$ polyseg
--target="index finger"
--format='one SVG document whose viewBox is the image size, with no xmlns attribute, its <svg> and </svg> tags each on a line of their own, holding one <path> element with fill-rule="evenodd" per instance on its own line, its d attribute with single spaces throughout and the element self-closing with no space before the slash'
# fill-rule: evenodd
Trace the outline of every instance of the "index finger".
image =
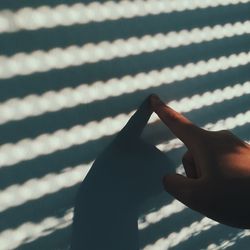
<svg viewBox="0 0 250 250">
<path fill-rule="evenodd" d="M 175 135 L 177 137 L 189 148 L 192 148 L 201 138 L 201 132 L 203 130 L 194 124 L 187 118 L 181 114 L 174 110 L 168 106 L 162 101 L 160 99 L 157 95 L 152 95 L 150 99 L 151 105 L 153 110 L 165 124 Z"/>
</svg>

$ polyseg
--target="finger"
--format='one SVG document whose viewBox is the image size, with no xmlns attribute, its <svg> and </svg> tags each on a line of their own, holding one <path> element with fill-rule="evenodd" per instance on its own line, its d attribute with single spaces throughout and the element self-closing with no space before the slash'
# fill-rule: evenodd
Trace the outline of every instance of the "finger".
<svg viewBox="0 0 250 250">
<path fill-rule="evenodd" d="M 191 147 L 195 145 L 198 140 L 200 141 L 202 129 L 193 124 L 193 123 L 184 116 L 181 114 L 177 112 L 168 106 L 164 105 L 166 104 L 160 100 L 158 96 L 154 95 L 152 95 L 150 99 L 150 102 L 153 110 L 166 125 L 179 139 L 183 141 L 183 142 L 187 147 Z"/>
<path fill-rule="evenodd" d="M 150 97 L 147 97 L 137 110 L 129 120 L 125 126 L 121 131 L 120 134 L 123 135 L 131 137 L 138 137 L 140 136 L 150 117 L 153 111 L 152 110 L 150 103 Z"/>
<path fill-rule="evenodd" d="M 163 182 L 165 190 L 177 199 L 186 205 L 190 207 L 192 207 L 193 199 L 194 195 L 198 188 L 198 181 L 194 179 L 188 178 L 178 174 L 169 174 L 164 177 Z"/>
<path fill-rule="evenodd" d="M 199 177 L 198 170 L 195 165 L 195 162 L 190 151 L 188 151 L 183 155 L 182 160 L 182 161 L 187 177 L 190 178 L 197 178 Z"/>
</svg>

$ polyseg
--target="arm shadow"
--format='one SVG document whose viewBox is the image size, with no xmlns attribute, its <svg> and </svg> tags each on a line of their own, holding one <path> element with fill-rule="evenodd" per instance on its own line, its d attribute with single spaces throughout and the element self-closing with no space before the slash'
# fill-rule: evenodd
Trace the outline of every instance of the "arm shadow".
<svg viewBox="0 0 250 250">
<path fill-rule="evenodd" d="M 96 160 L 93 165 L 87 176 L 82 183 L 78 191 L 75 204 L 71 245 L 72 250 L 80 249 L 97 250 L 103 249 L 116 250 L 139 250 L 137 219 L 140 206 L 148 199 L 164 191 L 161 182 L 163 175 L 170 171 L 171 164 L 168 158 L 154 146 L 144 141 L 140 136 L 152 112 L 149 107 L 149 98 L 147 98 L 121 131 Z"/>
</svg>

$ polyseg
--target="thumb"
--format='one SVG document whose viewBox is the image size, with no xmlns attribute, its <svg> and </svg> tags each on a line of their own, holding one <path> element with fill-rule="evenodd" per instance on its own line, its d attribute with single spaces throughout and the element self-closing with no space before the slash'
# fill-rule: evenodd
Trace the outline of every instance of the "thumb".
<svg viewBox="0 0 250 250">
<path fill-rule="evenodd" d="M 198 189 L 197 190 L 198 181 L 195 179 L 188 178 L 179 174 L 169 174 L 163 177 L 163 183 L 165 190 L 177 199 L 186 205 L 192 207 L 193 199 L 194 195 L 197 191 Z"/>
</svg>

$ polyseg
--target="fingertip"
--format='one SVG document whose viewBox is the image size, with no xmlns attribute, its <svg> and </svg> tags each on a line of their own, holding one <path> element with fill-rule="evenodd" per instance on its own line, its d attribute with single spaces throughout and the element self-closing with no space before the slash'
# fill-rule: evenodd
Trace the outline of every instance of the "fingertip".
<svg viewBox="0 0 250 250">
<path fill-rule="evenodd" d="M 160 98 L 159 97 L 157 94 L 153 93 L 149 95 L 150 100 L 152 97 L 152 99 L 156 98 Z"/>
<path fill-rule="evenodd" d="M 160 105 L 164 104 L 161 100 L 158 95 L 154 94 L 153 93 L 150 97 L 150 103 L 153 108 L 156 108 Z"/>
</svg>

